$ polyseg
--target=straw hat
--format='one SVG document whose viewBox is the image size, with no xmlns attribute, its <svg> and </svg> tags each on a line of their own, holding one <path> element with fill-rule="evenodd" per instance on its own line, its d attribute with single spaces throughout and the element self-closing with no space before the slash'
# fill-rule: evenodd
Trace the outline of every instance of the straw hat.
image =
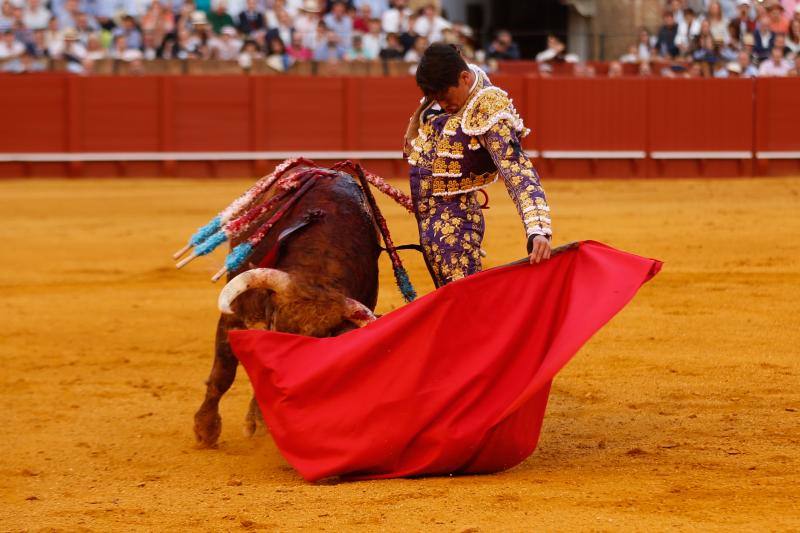
<svg viewBox="0 0 800 533">
<path fill-rule="evenodd" d="M 191 24 L 196 26 L 207 25 L 208 23 L 207 17 L 205 11 L 195 11 L 191 13 L 190 20 Z"/>
<path fill-rule="evenodd" d="M 737 74 L 741 74 L 742 73 L 742 69 L 739 63 L 735 62 L 729 62 L 726 67 L 727 71 Z"/>
<path fill-rule="evenodd" d="M 319 2 L 316 0 L 304 0 L 300 8 L 303 11 L 314 13 L 319 13 L 320 11 L 319 6 Z"/>
</svg>

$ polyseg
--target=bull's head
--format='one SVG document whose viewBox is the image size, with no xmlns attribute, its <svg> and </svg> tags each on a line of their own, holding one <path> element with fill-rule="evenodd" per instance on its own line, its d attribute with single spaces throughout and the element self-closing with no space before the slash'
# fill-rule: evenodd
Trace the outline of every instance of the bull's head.
<svg viewBox="0 0 800 533">
<path fill-rule="evenodd" d="M 375 316 L 369 308 L 354 299 L 343 297 L 339 292 L 317 286 L 310 286 L 303 280 L 295 280 L 291 274 L 280 270 L 268 268 L 256 268 L 244 272 L 231 279 L 219 294 L 218 307 L 222 313 L 228 315 L 237 315 L 234 301 L 248 291 L 259 289 L 270 291 L 274 296 L 274 306 L 271 311 L 271 320 L 275 330 L 312 336 L 328 336 L 353 327 L 361 327 L 375 320 Z"/>
</svg>

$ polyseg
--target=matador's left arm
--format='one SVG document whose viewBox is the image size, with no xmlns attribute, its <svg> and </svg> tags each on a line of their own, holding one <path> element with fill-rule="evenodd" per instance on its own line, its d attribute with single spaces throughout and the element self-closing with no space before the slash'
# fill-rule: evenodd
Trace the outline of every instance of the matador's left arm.
<svg viewBox="0 0 800 533">
<path fill-rule="evenodd" d="M 517 134 L 511 122 L 507 119 L 501 119 L 483 135 L 482 143 L 489 152 L 522 219 L 528 239 L 528 248 L 530 252 L 533 238 L 539 234 L 548 238 L 552 237 L 550 210 L 536 170 L 522 148 Z"/>
</svg>

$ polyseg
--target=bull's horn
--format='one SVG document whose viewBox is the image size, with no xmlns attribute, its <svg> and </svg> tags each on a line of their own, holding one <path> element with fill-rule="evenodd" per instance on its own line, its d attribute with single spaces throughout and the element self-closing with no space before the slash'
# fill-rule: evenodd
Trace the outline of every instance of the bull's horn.
<svg viewBox="0 0 800 533">
<path fill-rule="evenodd" d="M 260 288 L 267 289 L 277 292 L 285 291 L 291 283 L 291 276 L 284 271 L 268 268 L 259 268 L 246 271 L 231 279 L 222 290 L 219 296 L 218 303 L 218 307 L 221 312 L 225 314 L 234 314 L 231 305 L 236 298 L 248 290 Z"/>
<path fill-rule="evenodd" d="M 362 327 L 376 320 L 376 317 L 370 309 L 356 300 L 349 298 L 345 298 L 345 320 L 349 321 L 359 327 Z"/>
</svg>

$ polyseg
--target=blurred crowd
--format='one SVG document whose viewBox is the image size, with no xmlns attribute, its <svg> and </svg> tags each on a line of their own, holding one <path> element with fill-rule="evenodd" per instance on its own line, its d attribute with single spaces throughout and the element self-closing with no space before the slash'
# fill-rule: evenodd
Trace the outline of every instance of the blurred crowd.
<svg viewBox="0 0 800 533">
<path fill-rule="evenodd" d="M 650 74 L 653 61 L 662 63 L 660 75 L 672 77 L 745 77 L 800 76 L 800 0 L 668 0 L 665 5 L 662 24 L 654 35 L 642 28 L 637 41 L 613 68 L 620 69 L 625 62 L 639 64 L 640 74 Z"/>
<path fill-rule="evenodd" d="M 441 41 L 459 44 L 470 59 L 481 62 L 491 59 L 519 59 L 519 51 L 507 32 L 500 32 L 485 52 L 477 51 L 471 28 L 447 20 L 433 3 L 412 10 L 405 0 L 0 0 L 0 61 L 6 71 L 27 71 L 45 69 L 47 59 L 65 60 L 68 71 L 91 72 L 93 62 L 109 58 L 134 63 L 155 59 L 214 59 L 236 61 L 245 69 L 260 60 L 276 71 L 285 71 L 298 61 L 314 61 L 330 63 L 387 60 L 417 61 L 430 42 Z"/>
</svg>

